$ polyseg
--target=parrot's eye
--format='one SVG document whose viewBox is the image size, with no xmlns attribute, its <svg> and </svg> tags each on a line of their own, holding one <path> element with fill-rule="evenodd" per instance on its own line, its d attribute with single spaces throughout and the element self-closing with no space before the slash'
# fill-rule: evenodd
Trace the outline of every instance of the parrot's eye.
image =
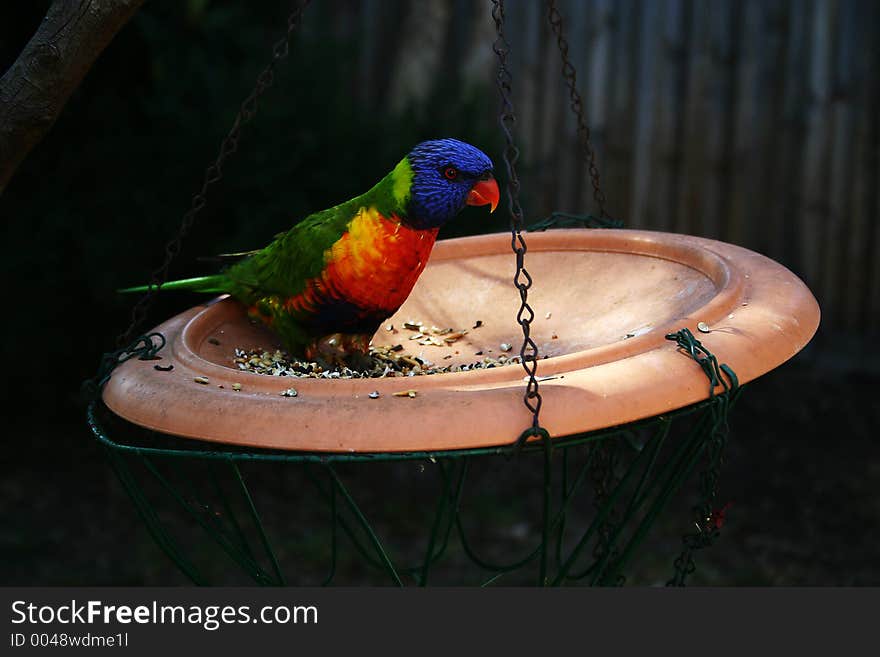
<svg viewBox="0 0 880 657">
<path fill-rule="evenodd" d="M 459 175 L 459 171 L 454 166 L 449 166 L 444 169 L 443 174 L 446 179 L 451 181 L 457 179 Z"/>
</svg>

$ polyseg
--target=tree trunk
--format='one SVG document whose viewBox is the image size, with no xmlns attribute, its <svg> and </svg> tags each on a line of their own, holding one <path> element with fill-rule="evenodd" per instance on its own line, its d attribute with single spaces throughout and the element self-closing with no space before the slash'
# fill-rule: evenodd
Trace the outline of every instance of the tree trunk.
<svg viewBox="0 0 880 657">
<path fill-rule="evenodd" d="M 15 62 L 0 80 L 0 196 L 20 163 L 55 123 L 69 97 L 78 86 L 92 64 L 115 35 L 144 2 L 144 0 L 55 0 L 37 31 Z"/>
</svg>

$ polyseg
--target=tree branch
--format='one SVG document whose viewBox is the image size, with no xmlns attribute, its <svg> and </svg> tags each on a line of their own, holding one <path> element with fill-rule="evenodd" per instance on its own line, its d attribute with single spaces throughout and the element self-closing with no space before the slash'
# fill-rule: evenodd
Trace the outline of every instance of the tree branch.
<svg viewBox="0 0 880 657">
<path fill-rule="evenodd" d="M 0 196 L 21 162 L 50 129 L 62 111 L 68 99 L 102 51 L 145 0 L 54 0 L 37 31 L 14 63 L 0 80 Z"/>
</svg>

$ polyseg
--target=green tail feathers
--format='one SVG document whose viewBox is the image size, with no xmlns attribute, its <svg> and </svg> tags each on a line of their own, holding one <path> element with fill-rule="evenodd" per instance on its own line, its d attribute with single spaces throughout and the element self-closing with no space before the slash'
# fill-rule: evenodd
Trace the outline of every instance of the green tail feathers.
<svg viewBox="0 0 880 657">
<path fill-rule="evenodd" d="M 195 292 L 210 293 L 222 293 L 227 291 L 227 278 L 222 274 L 170 281 L 162 285 L 162 290 L 186 290 Z M 143 285 L 117 290 L 121 293 L 132 293 L 145 292 L 149 289 L 150 285 Z"/>
</svg>

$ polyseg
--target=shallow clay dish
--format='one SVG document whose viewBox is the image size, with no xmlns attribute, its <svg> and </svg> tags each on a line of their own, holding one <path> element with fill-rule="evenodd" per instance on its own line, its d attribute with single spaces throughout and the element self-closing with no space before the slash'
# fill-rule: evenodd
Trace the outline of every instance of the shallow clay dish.
<svg viewBox="0 0 880 657">
<path fill-rule="evenodd" d="M 542 424 L 554 437 L 605 428 L 665 413 L 707 399 L 709 382 L 700 367 L 664 335 L 686 327 L 745 383 L 782 364 L 807 344 L 818 326 L 819 308 L 808 288 L 786 268 L 761 255 L 730 244 L 689 236 L 641 231 L 579 229 L 527 234 L 526 266 L 535 281 L 528 298 L 536 314 L 531 330 L 542 358 L 538 371 L 543 397 Z M 115 370 L 102 395 L 114 413 L 138 425 L 183 437 L 264 448 L 342 452 L 428 451 L 483 447 L 512 443 L 532 420 L 522 401 L 525 373 L 520 365 L 404 378 L 362 379 L 301 379 L 240 372 L 233 362 L 235 348 L 277 347 L 273 334 L 249 322 L 240 304 L 225 296 L 176 316 L 157 327 L 168 339 L 161 361 L 129 360 Z M 407 352 L 442 365 L 465 364 L 502 354 L 501 345 L 508 342 L 517 354 L 523 338 L 515 318 L 520 298 L 512 284 L 514 265 L 509 233 L 440 241 L 408 301 L 390 321 L 399 333 L 380 328 L 373 344 L 402 344 Z M 469 332 L 450 346 L 418 346 L 402 326 L 408 319 Z M 155 363 L 175 365 L 173 371 L 156 371 Z M 299 394 L 294 398 L 279 395 L 292 386 Z M 417 392 L 414 398 L 392 394 L 411 389 Z M 209 384 L 195 383 L 195 377 L 207 377 Z"/>
</svg>

